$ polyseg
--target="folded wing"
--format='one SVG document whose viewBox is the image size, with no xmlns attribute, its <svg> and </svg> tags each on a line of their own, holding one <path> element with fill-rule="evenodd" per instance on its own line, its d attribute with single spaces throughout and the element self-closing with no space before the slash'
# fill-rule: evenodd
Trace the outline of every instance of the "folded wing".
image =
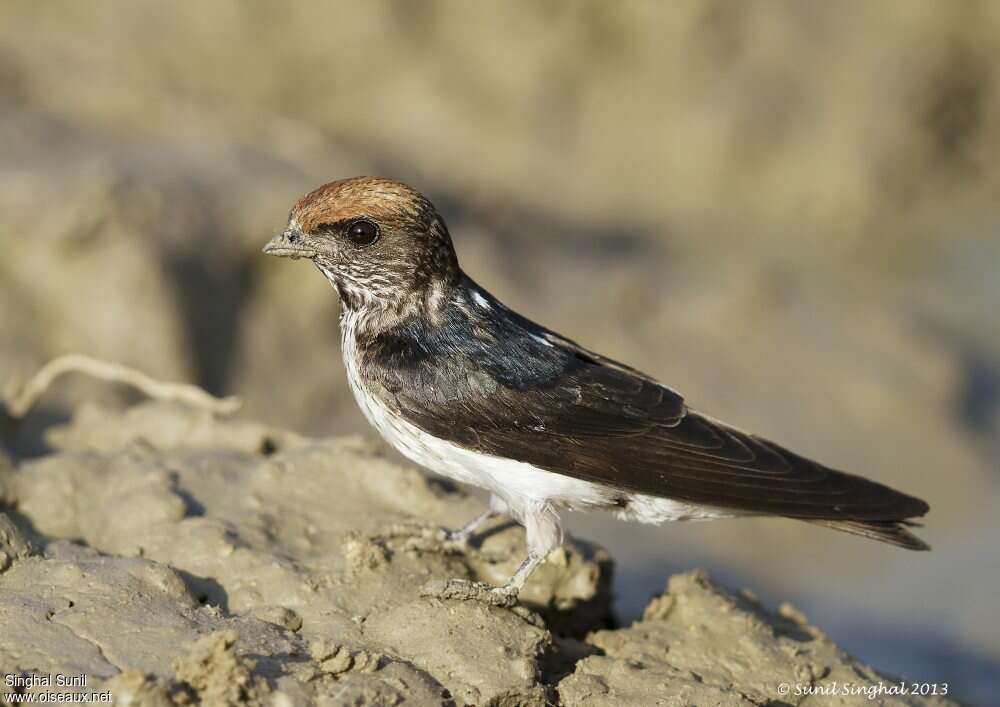
<svg viewBox="0 0 1000 707">
<path fill-rule="evenodd" d="M 482 453 L 514 459 L 554 472 L 628 491 L 703 504 L 816 521 L 895 522 L 927 513 L 927 503 L 864 478 L 838 471 L 789 451 L 773 442 L 742 431 L 687 408 L 681 396 L 639 372 L 599 356 L 521 318 L 501 322 L 504 328 L 482 331 L 496 322 L 474 322 L 473 332 L 440 333 L 438 342 L 425 331 L 414 337 L 396 337 L 382 350 L 390 353 L 373 359 L 374 377 L 408 420 L 428 433 Z M 412 341 L 420 341 L 419 350 L 410 350 Z"/>
</svg>

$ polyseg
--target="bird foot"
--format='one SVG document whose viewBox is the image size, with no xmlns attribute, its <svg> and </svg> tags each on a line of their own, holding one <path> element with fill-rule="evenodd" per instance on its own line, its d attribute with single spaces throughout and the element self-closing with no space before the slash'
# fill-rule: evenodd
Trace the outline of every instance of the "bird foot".
<svg viewBox="0 0 1000 707">
<path fill-rule="evenodd" d="M 468 600 L 477 601 L 493 606 L 506 607 L 511 607 L 516 604 L 518 594 L 517 590 L 507 587 L 495 587 L 482 582 L 460 579 L 452 579 L 442 580 L 438 579 L 427 582 L 420 591 L 422 596 L 464 601 Z"/>
</svg>

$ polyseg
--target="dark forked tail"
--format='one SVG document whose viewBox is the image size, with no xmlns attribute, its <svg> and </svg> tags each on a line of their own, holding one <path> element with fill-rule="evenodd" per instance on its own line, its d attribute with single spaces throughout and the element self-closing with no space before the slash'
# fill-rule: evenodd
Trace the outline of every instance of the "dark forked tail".
<svg viewBox="0 0 1000 707">
<path fill-rule="evenodd" d="M 919 524 L 904 520 L 892 521 L 829 520 L 825 519 L 808 519 L 807 522 L 898 546 L 909 550 L 922 551 L 927 551 L 931 549 L 929 545 L 908 530 L 907 527 L 920 527 Z"/>
</svg>

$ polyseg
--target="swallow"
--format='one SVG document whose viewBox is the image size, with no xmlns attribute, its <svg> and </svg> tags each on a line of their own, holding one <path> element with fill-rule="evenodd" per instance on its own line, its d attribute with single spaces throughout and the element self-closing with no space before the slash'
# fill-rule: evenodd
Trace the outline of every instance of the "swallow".
<svg viewBox="0 0 1000 707">
<path fill-rule="evenodd" d="M 298 200 L 290 212 L 287 227 L 264 247 L 265 254 L 311 260 L 339 294 L 343 360 L 351 390 L 367 420 L 404 456 L 433 472 L 489 491 L 489 509 L 460 529 L 447 531 L 447 539 L 465 543 L 485 521 L 505 513 L 525 527 L 527 556 L 502 588 L 464 580 L 448 580 L 440 586 L 442 596 L 476 598 L 509 607 L 537 566 L 563 542 L 560 510 L 607 510 L 624 519 L 646 523 L 774 515 L 820 525 L 913 550 L 930 548 L 907 529 L 930 509 L 926 502 L 862 477 L 838 471 L 689 408 L 681 394 L 637 370 L 596 353 L 510 310 L 461 270 L 446 223 L 428 199 L 403 183 L 381 178 L 360 177 L 330 182 Z"/>
</svg>

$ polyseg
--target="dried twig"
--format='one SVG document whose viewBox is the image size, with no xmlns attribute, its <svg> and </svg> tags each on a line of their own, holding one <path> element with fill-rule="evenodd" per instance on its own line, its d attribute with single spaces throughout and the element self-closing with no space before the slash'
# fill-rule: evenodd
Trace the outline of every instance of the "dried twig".
<svg viewBox="0 0 1000 707">
<path fill-rule="evenodd" d="M 17 419 L 24 417 L 34 406 L 56 378 L 70 372 L 80 372 L 102 380 L 129 385 L 155 400 L 176 401 L 223 416 L 231 415 L 238 411 L 242 403 L 238 397 L 218 398 L 193 385 L 158 381 L 139 371 L 114 363 L 103 361 L 79 354 L 71 354 L 56 358 L 49 362 L 24 385 L 22 389 L 7 396 L 6 408 L 10 417 Z"/>
</svg>

